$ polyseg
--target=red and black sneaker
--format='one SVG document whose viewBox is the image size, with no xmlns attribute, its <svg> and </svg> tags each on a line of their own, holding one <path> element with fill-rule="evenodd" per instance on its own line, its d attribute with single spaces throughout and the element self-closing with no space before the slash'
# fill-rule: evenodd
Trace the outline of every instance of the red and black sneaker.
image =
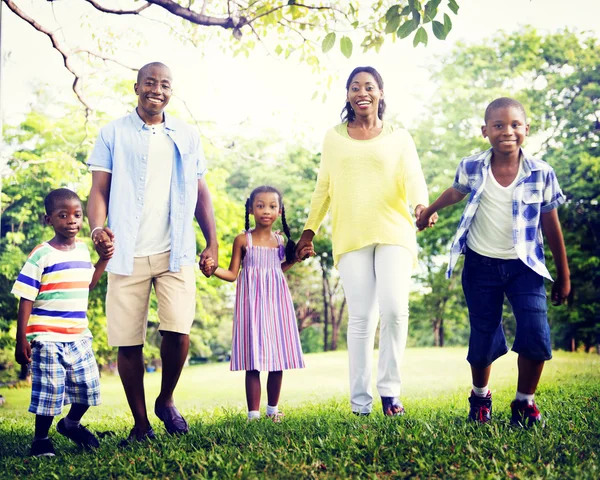
<svg viewBox="0 0 600 480">
<path fill-rule="evenodd" d="M 526 428 L 536 425 L 543 427 L 545 423 L 535 403 L 535 402 L 530 403 L 526 400 L 514 400 L 511 404 L 511 410 L 512 412 L 510 424 L 514 426 Z"/>
<path fill-rule="evenodd" d="M 472 391 L 469 398 L 470 408 L 468 418 L 468 420 L 485 424 L 491 420 L 492 412 L 492 395 L 490 390 L 486 396 L 487 397 L 482 397 L 478 396 Z"/>
</svg>

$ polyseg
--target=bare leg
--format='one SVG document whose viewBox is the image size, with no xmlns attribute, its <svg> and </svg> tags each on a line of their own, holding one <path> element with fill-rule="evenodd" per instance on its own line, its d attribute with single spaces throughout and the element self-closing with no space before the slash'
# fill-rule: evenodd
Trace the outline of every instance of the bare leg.
<svg viewBox="0 0 600 480">
<path fill-rule="evenodd" d="M 485 387 L 488 385 L 491 372 L 491 364 L 483 368 L 471 366 L 472 376 L 473 385 L 479 388 Z"/>
<path fill-rule="evenodd" d="M 189 335 L 164 331 L 161 346 L 162 374 L 160 393 L 156 400 L 156 406 L 161 407 L 170 407 L 174 405 L 173 394 L 188 354 L 189 346 Z"/>
<path fill-rule="evenodd" d="M 34 434 L 36 439 L 42 439 L 48 437 L 48 433 L 53 421 L 53 416 L 36 415 L 35 424 L 35 432 Z"/>
<path fill-rule="evenodd" d="M 144 366 L 143 345 L 135 346 L 119 347 L 118 356 L 118 370 L 134 420 L 135 427 L 142 432 L 147 432 L 150 428 L 145 402 L 145 395 L 143 379 L 145 370 Z"/>
<path fill-rule="evenodd" d="M 518 369 L 519 373 L 518 378 L 518 384 L 517 388 L 518 392 L 525 394 L 534 394 L 540 379 L 545 361 L 536 361 L 528 359 L 521 355 L 518 355 Z"/>
<path fill-rule="evenodd" d="M 283 372 L 281 371 L 276 371 L 272 372 L 269 372 L 268 376 L 267 387 L 268 405 L 272 406 L 274 407 L 278 405 L 281 389 L 282 384 Z"/>
<path fill-rule="evenodd" d="M 255 370 L 251 371 L 246 371 L 245 383 L 246 389 L 246 395 L 247 401 L 248 411 L 258 411 L 260 408 L 261 388 L 260 377 L 260 372 Z"/>
<path fill-rule="evenodd" d="M 67 416 L 69 420 L 77 422 L 80 421 L 83 416 L 87 411 L 89 409 L 88 405 L 73 403 Z"/>
</svg>

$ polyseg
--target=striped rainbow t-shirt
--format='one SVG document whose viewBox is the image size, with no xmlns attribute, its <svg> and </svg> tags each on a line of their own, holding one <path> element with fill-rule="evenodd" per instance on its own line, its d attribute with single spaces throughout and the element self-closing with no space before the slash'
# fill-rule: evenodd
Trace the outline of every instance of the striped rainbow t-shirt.
<svg viewBox="0 0 600 480">
<path fill-rule="evenodd" d="M 62 342 L 69 342 L 92 337 L 88 325 L 87 312 L 89 288 L 94 270 L 87 245 L 82 240 L 77 240 L 74 249 L 67 251 L 56 249 L 45 242 L 32 250 L 13 287 L 12 293 L 19 297 L 33 301 L 33 307 L 26 330 L 27 341 L 38 340 Z"/>
</svg>

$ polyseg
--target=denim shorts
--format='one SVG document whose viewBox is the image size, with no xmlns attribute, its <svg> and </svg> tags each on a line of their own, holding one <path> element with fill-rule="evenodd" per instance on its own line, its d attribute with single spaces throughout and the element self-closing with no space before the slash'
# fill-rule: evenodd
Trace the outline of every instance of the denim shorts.
<svg viewBox="0 0 600 480">
<path fill-rule="evenodd" d="M 64 405 L 74 403 L 92 406 L 100 405 L 100 390 L 99 373 L 93 352 L 91 337 L 70 342 L 32 341 L 31 345 L 32 353 L 32 392 L 29 412 L 39 415 L 54 416 L 61 414 Z"/>
<path fill-rule="evenodd" d="M 535 272 L 519 259 L 507 260 L 485 257 L 467 248 L 462 278 L 462 284 L 469 313 L 470 329 L 469 349 L 467 359 L 472 366 L 481 368 L 486 367 L 508 351 L 502 324 L 502 315 L 504 295 L 509 299 L 516 321 L 516 333 L 512 350 L 526 358 L 536 361 L 548 360 L 552 358 L 551 350 L 550 331 L 547 316 L 547 303 L 543 277 Z"/>
</svg>

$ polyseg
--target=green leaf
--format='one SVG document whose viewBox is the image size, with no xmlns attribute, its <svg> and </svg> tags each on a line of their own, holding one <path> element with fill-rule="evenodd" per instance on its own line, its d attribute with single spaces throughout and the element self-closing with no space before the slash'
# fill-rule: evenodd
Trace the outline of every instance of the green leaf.
<svg viewBox="0 0 600 480">
<path fill-rule="evenodd" d="M 408 19 L 405 23 L 400 26 L 396 34 L 398 38 L 402 39 L 408 37 L 417 27 L 417 25 L 413 19 L 409 20 Z"/>
<path fill-rule="evenodd" d="M 423 27 L 420 27 L 417 31 L 413 41 L 413 45 L 415 48 L 418 44 L 423 43 L 427 47 L 428 37 L 427 33 Z"/>
<path fill-rule="evenodd" d="M 400 16 L 406 16 L 410 13 L 411 9 L 409 6 L 405 6 L 401 12 L 400 11 Z"/>
<path fill-rule="evenodd" d="M 336 33 L 334 32 L 329 32 L 324 38 L 322 42 L 322 49 L 323 53 L 327 53 L 334 46 L 336 39 Z"/>
<path fill-rule="evenodd" d="M 445 40 L 447 32 L 446 31 L 444 26 L 445 25 L 438 21 L 433 21 L 432 25 L 432 29 L 435 36 L 437 38 L 440 40 Z"/>
<path fill-rule="evenodd" d="M 343 54 L 346 58 L 350 58 L 351 54 L 352 56 L 352 51 L 353 47 L 352 42 L 350 38 L 346 36 L 345 36 L 341 38 L 340 43 L 340 47 Z"/>
<path fill-rule="evenodd" d="M 400 6 L 398 5 L 393 5 L 393 6 L 389 8 L 385 15 L 386 21 L 389 22 L 395 17 L 399 16 L 399 10 Z"/>
<path fill-rule="evenodd" d="M 431 21 L 436 17 L 437 13 L 437 8 L 441 0 L 431 0 L 425 5 L 424 14 L 424 19 L 423 23 L 427 23 Z"/>
<path fill-rule="evenodd" d="M 277 48 L 276 46 L 275 51 L 276 55 L 280 55 L 283 51 L 283 49 L 281 45 L 277 45 Z"/>
<path fill-rule="evenodd" d="M 448 5 L 448 6 L 452 12 L 456 15 L 458 14 L 459 6 L 456 1 L 457 0 L 449 0 Z"/>
<path fill-rule="evenodd" d="M 311 100 L 315 100 L 317 97 L 319 93 L 319 92 L 317 89 L 313 94 L 312 98 L 311 99 Z"/>
<path fill-rule="evenodd" d="M 444 27 L 446 35 L 449 33 L 452 28 L 452 23 L 450 17 L 446 14 L 444 14 Z"/>
<path fill-rule="evenodd" d="M 385 29 L 385 33 L 387 34 L 395 32 L 398 28 L 400 23 L 401 18 L 398 14 L 388 21 L 388 22 Z"/>
</svg>

